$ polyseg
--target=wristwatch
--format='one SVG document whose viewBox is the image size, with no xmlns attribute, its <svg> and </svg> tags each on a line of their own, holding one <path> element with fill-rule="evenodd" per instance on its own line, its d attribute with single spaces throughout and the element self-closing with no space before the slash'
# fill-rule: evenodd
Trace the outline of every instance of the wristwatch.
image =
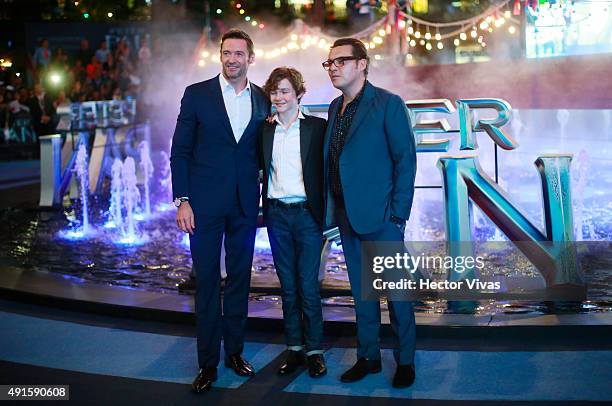
<svg viewBox="0 0 612 406">
<path fill-rule="evenodd" d="M 178 197 L 174 199 L 174 204 L 177 208 L 180 207 L 183 202 L 189 201 L 189 198 L 187 197 Z"/>
</svg>

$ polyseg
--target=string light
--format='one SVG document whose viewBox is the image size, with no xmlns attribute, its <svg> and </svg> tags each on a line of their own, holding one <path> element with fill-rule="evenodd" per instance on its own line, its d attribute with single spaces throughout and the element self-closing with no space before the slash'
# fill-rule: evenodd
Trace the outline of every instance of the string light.
<svg viewBox="0 0 612 406">
<path fill-rule="evenodd" d="M 482 47 L 486 47 L 485 37 L 479 33 L 492 32 L 494 27 L 499 28 L 509 21 L 517 23 L 508 13 L 501 10 L 510 1 L 506 1 L 499 5 L 491 8 L 481 15 L 456 23 L 429 23 L 418 19 L 414 21 L 405 14 L 400 12 L 397 26 L 406 36 L 407 46 L 412 47 L 422 46 L 428 51 L 435 49 L 444 50 L 444 40 L 449 39 L 455 47 L 461 46 L 461 41 L 467 41 L 469 36 Z M 273 59 L 289 53 L 304 50 L 313 47 L 325 52 L 329 47 L 329 39 L 321 38 L 321 34 L 316 34 L 306 25 L 306 30 L 303 34 L 291 33 L 285 44 L 279 44 L 276 48 L 267 50 L 257 49 L 255 52 L 258 57 L 266 59 Z M 386 18 L 374 24 L 361 33 L 368 33 L 359 37 L 366 49 L 373 50 L 383 45 L 385 39 L 392 31 L 392 26 Z M 266 26 L 254 20 L 247 12 L 241 3 L 237 3 L 234 9 L 242 15 L 245 21 L 253 26 L 262 29 Z M 509 34 L 514 34 L 518 31 L 516 25 L 507 24 Z M 375 54 L 374 59 L 379 60 L 385 58 L 380 54 Z M 419 28 L 419 24 L 426 26 L 422 32 Z M 453 30 L 446 29 L 453 26 L 460 28 Z M 211 57 L 211 61 L 219 64 L 219 61 Z M 443 28 L 446 32 L 441 32 Z"/>
<path fill-rule="evenodd" d="M 407 26 L 406 33 L 408 44 L 411 46 L 422 45 L 428 50 L 434 49 L 431 41 L 435 38 L 435 45 L 437 49 L 444 49 L 444 39 L 451 39 L 455 47 L 461 46 L 461 41 L 468 41 L 468 36 L 478 42 L 481 46 L 485 47 L 486 45 L 484 36 L 479 34 L 479 31 L 492 33 L 494 29 L 504 26 L 506 22 L 510 21 L 517 23 L 513 18 L 509 4 L 511 0 L 505 0 L 496 5 L 491 7 L 480 15 L 463 20 L 451 23 L 437 23 L 429 22 L 416 18 L 416 28 L 412 27 L 414 17 L 400 11 L 399 18 L 398 27 L 403 27 Z M 509 25 L 508 31 L 511 35 L 517 33 L 517 27 L 513 25 Z M 419 24 L 425 25 L 425 32 L 419 31 Z M 449 29 L 447 33 L 439 33 L 442 28 Z M 431 32 L 431 28 L 435 28 L 435 35 Z M 448 28 L 452 27 L 460 28 L 453 30 Z"/>
</svg>

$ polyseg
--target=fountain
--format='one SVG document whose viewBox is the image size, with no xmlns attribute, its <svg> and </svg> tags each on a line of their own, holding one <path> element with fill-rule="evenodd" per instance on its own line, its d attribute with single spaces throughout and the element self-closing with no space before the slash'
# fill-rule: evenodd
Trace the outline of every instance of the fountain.
<svg viewBox="0 0 612 406">
<path fill-rule="evenodd" d="M 121 170 L 122 184 L 122 190 L 123 204 L 126 211 L 125 222 L 125 226 L 123 230 L 123 238 L 120 239 L 120 242 L 130 244 L 135 243 L 137 238 L 134 225 L 136 208 L 140 198 L 140 192 L 137 185 L 135 162 L 132 157 L 127 157 L 124 162 Z"/>
<path fill-rule="evenodd" d="M 88 158 L 86 150 L 86 146 L 82 143 L 79 148 L 75 164 L 75 168 L 80 184 L 80 189 L 82 209 L 82 230 L 85 235 L 89 230 L 88 201 L 89 192 L 88 188 L 89 184 L 88 162 Z"/>
<path fill-rule="evenodd" d="M 163 211 L 168 210 L 174 208 L 172 201 L 172 193 L 170 159 L 168 153 L 165 151 L 161 151 L 160 155 L 161 157 L 161 161 L 159 181 L 159 185 L 161 189 L 160 193 L 162 197 L 161 199 L 161 203 L 158 204 L 158 209 Z"/>
<path fill-rule="evenodd" d="M 140 165 L 144 178 L 144 195 L 145 215 L 149 218 L 151 214 L 150 195 L 150 180 L 153 174 L 154 167 L 152 161 L 151 162 L 149 143 L 146 141 L 142 141 L 139 145 L 138 149 L 140 154 Z"/>
<path fill-rule="evenodd" d="M 558 109 L 556 117 L 558 122 L 560 126 L 560 133 L 561 145 L 560 144 L 561 151 L 559 152 L 564 152 L 565 148 L 566 131 L 566 127 L 569 121 L 570 114 L 567 109 Z"/>
<path fill-rule="evenodd" d="M 111 173 L 111 192 L 109 212 L 109 220 L 105 225 L 106 228 L 123 228 L 122 203 L 122 182 L 121 173 L 123 165 L 122 161 L 118 158 L 116 158 L 112 166 Z"/>
</svg>

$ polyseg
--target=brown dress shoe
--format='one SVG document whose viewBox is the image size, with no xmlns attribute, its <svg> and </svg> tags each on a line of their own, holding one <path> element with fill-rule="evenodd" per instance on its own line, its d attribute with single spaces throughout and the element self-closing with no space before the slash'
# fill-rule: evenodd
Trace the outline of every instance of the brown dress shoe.
<svg viewBox="0 0 612 406">
<path fill-rule="evenodd" d="M 302 351 L 287 350 L 287 354 L 285 360 L 279 369 L 278 372 L 279 375 L 285 375 L 293 373 L 299 366 L 303 365 L 305 361 L 305 357 Z"/>
<path fill-rule="evenodd" d="M 325 375 L 327 371 L 324 358 L 322 354 L 315 354 L 308 356 L 308 365 L 309 373 L 310 377 L 319 377 Z"/>
</svg>

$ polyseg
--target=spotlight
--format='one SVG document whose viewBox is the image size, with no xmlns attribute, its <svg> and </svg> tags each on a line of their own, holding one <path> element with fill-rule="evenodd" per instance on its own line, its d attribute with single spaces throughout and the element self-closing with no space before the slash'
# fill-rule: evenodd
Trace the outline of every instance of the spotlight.
<svg viewBox="0 0 612 406">
<path fill-rule="evenodd" d="M 58 73 L 51 73 L 49 77 L 50 80 L 53 85 L 57 85 L 60 84 L 62 78 L 61 77 Z"/>
</svg>

